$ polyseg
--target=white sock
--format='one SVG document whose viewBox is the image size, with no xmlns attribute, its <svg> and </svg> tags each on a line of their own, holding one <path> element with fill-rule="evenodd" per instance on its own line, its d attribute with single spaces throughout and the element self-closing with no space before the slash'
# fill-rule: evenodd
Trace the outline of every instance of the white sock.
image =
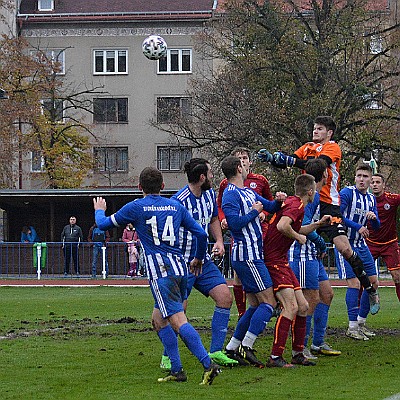
<svg viewBox="0 0 400 400">
<path fill-rule="evenodd" d="M 253 348 L 254 343 L 257 338 L 257 335 L 255 335 L 247 331 L 245 336 L 242 342 L 242 345 L 248 347 Z"/>
<path fill-rule="evenodd" d="M 349 321 L 349 329 L 352 330 L 357 330 L 358 328 L 358 321 Z"/>
<path fill-rule="evenodd" d="M 234 337 L 232 337 L 226 347 L 226 350 L 236 350 L 238 348 L 241 343 L 242 342 Z"/>
<path fill-rule="evenodd" d="M 365 318 L 358 316 L 357 319 L 358 325 L 365 325 L 366 321 L 366 318 Z"/>
</svg>

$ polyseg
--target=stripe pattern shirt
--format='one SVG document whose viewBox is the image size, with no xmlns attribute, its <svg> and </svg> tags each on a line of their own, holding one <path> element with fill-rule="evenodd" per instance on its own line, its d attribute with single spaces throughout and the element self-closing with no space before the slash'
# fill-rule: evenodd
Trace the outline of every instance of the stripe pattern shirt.
<svg viewBox="0 0 400 400">
<path fill-rule="evenodd" d="M 196 222 L 207 232 L 209 232 L 209 226 L 213 218 L 218 217 L 218 211 L 216 201 L 216 195 L 213 189 L 203 191 L 200 197 L 195 196 L 190 189 L 188 184 L 179 191 L 170 198 L 177 201 L 185 207 Z M 196 245 L 192 233 L 183 227 L 181 227 L 179 231 L 179 241 L 181 249 L 186 261 L 189 262 L 195 257 Z M 210 257 L 207 253 L 206 258 L 209 259 Z"/>
<path fill-rule="evenodd" d="M 223 194 L 222 203 L 222 208 L 231 231 L 234 241 L 231 257 L 233 261 L 247 261 L 263 259 L 262 231 L 258 211 L 251 206 L 257 201 L 260 201 L 263 205 L 263 209 L 268 212 L 273 213 L 279 210 L 281 206 L 281 202 L 266 200 L 251 189 L 245 187 L 240 188 L 233 184 L 229 183 Z"/>
<path fill-rule="evenodd" d="M 196 257 L 203 260 L 207 249 L 207 234 L 197 222 L 192 218 L 187 210 L 176 201 L 156 195 L 146 195 L 145 197 L 128 203 L 110 217 L 106 217 L 104 210 L 96 210 L 95 219 L 99 228 L 105 230 L 118 226 L 124 226 L 129 223 L 133 224 L 139 236 L 145 259 L 150 281 L 169 276 L 187 276 L 187 265 L 179 245 L 179 231 L 181 226 L 190 231 L 196 238 Z"/>
<path fill-rule="evenodd" d="M 363 227 L 367 225 L 367 221 L 366 214 L 370 211 L 374 212 L 378 219 L 370 221 L 373 229 L 379 229 L 380 225 L 375 196 L 370 193 L 363 194 L 354 186 L 348 186 L 340 191 L 341 205 L 340 209 L 343 216 L 343 220 L 347 228 L 347 235 L 351 244 L 356 247 L 365 246 L 366 244 L 364 239 L 358 231 Z"/>
</svg>

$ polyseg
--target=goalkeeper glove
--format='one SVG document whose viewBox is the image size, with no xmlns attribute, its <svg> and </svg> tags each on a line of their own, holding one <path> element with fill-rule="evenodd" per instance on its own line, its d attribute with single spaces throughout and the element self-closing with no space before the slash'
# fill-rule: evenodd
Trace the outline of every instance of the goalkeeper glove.
<svg viewBox="0 0 400 400">
<path fill-rule="evenodd" d="M 275 152 L 273 155 L 273 162 L 276 166 L 281 167 L 291 167 L 293 166 L 295 162 L 295 158 L 287 155 L 283 153 L 279 152 Z"/>
<path fill-rule="evenodd" d="M 271 163 L 273 160 L 273 155 L 265 149 L 260 149 L 257 154 L 257 157 L 259 161 L 263 162 L 267 162 Z"/>
</svg>

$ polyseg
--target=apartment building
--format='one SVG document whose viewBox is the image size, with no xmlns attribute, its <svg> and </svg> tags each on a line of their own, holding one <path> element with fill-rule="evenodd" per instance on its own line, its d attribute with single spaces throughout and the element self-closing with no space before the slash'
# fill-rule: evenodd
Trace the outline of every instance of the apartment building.
<svg viewBox="0 0 400 400">
<path fill-rule="evenodd" d="M 168 125 L 176 118 L 176 109 L 181 113 L 190 112 L 191 102 L 185 95 L 189 79 L 197 73 L 205 74 L 211 67 L 194 49 L 194 41 L 197 34 L 202 31 L 217 5 L 213 0 L 154 1 L 134 0 L 127 1 L 87 0 L 80 2 L 69 0 L 20 0 L 17 12 L 17 26 L 20 34 L 28 40 L 33 49 L 39 49 L 61 62 L 60 78 L 64 80 L 66 87 L 78 90 L 97 87 L 99 93 L 92 95 L 93 111 L 80 116 L 95 134 L 90 138 L 95 161 L 93 173 L 84 183 L 84 187 L 137 187 L 139 173 L 145 166 L 155 166 L 162 170 L 167 189 L 180 188 L 186 182 L 182 171 L 183 163 L 193 155 L 193 151 L 188 144 L 178 142 L 176 138 L 153 126 L 152 121 Z M 25 155 L 22 163 L 23 177 L 20 189 L 41 189 L 40 176 L 41 156 L 33 152 Z M 143 56 L 141 46 L 144 38 L 151 34 L 158 34 L 165 38 L 169 47 L 167 57 L 159 61 L 150 61 Z"/>
</svg>

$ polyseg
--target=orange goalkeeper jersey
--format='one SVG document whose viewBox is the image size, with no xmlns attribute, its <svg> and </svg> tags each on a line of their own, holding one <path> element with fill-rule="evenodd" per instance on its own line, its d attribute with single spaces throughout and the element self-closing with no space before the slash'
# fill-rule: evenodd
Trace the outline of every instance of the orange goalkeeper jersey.
<svg viewBox="0 0 400 400">
<path fill-rule="evenodd" d="M 340 175 L 339 172 L 342 152 L 339 146 L 335 141 L 330 141 L 324 144 L 309 142 L 305 144 L 293 153 L 299 158 L 305 160 L 316 158 L 324 155 L 330 158 L 332 161 L 328 168 L 328 175 L 327 184 L 324 185 L 320 193 L 320 200 L 323 202 L 334 205 L 340 205 L 339 188 Z"/>
</svg>

